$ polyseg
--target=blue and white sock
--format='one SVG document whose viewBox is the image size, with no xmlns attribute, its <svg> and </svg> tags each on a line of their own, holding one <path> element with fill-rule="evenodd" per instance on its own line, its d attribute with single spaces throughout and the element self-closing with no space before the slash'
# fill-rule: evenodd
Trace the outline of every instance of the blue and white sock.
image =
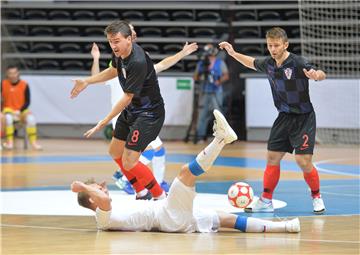
<svg viewBox="0 0 360 255">
<path fill-rule="evenodd" d="M 154 150 L 152 149 L 148 149 L 150 150 L 145 150 L 140 156 L 139 161 L 145 165 L 149 165 L 152 160 L 154 156 Z"/>
<path fill-rule="evenodd" d="M 198 176 L 205 172 L 209 170 L 220 153 L 225 144 L 224 140 L 219 138 L 215 137 L 211 143 L 197 155 L 196 159 L 192 161 L 189 165 L 189 168 L 193 175 Z"/>
<path fill-rule="evenodd" d="M 286 230 L 286 222 L 284 221 L 275 222 L 251 217 L 239 216 L 238 216 L 235 223 L 234 228 L 239 230 L 243 232 L 251 232 L 255 233 L 266 232 L 285 232 Z"/>
</svg>

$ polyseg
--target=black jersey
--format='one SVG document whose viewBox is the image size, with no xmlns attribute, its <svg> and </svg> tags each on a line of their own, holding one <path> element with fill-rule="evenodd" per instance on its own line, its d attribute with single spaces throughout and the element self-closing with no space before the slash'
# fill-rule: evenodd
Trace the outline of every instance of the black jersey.
<svg viewBox="0 0 360 255">
<path fill-rule="evenodd" d="M 312 112 L 313 108 L 309 94 L 309 81 L 303 71 L 304 67 L 306 70 L 315 69 L 306 59 L 300 56 L 290 53 L 288 57 L 279 68 L 277 67 L 276 62 L 271 56 L 261 59 L 255 59 L 254 64 L 257 71 L 266 73 L 271 86 L 274 103 L 279 112 L 300 114 Z"/>
<path fill-rule="evenodd" d="M 126 109 L 133 114 L 138 114 L 146 112 L 157 111 L 158 108 L 164 106 L 163 99 L 160 93 L 160 90 L 156 73 L 154 69 L 153 62 L 140 46 L 133 42 L 131 54 L 128 57 L 124 59 L 116 57 L 113 53 L 112 58 L 112 66 L 117 69 L 119 81 L 124 92 L 134 94 L 134 96 L 131 102 Z"/>
</svg>

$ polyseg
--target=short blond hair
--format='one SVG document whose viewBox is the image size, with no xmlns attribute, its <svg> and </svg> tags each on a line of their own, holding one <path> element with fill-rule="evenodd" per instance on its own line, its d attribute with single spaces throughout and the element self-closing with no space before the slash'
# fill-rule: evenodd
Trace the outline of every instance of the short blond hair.
<svg viewBox="0 0 360 255">
<path fill-rule="evenodd" d="M 285 42 L 289 41 L 288 40 L 288 37 L 286 31 L 283 29 L 279 27 L 274 27 L 269 30 L 268 30 L 266 34 L 266 38 L 277 39 L 281 39 Z"/>
</svg>

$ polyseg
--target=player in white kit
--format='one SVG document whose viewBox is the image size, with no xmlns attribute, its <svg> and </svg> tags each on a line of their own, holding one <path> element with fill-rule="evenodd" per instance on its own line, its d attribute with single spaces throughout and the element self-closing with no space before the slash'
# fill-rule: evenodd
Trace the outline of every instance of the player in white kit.
<svg viewBox="0 0 360 255">
<path fill-rule="evenodd" d="M 158 136 L 155 140 L 150 143 L 140 157 L 140 162 L 146 165 L 152 164 L 155 179 L 166 192 L 169 190 L 169 184 L 164 180 L 165 170 L 165 149 L 161 140 Z M 176 54 L 166 58 L 153 66 L 157 74 L 169 68 L 198 49 L 197 43 L 192 43 L 190 44 L 186 43 L 181 51 Z M 117 77 L 106 82 L 107 85 L 110 85 L 111 93 L 111 103 L 113 107 L 116 104 L 123 93 Z M 134 194 L 134 191 L 131 185 L 127 180 L 125 176 L 121 176 L 120 172 L 116 171 L 112 177 L 116 180 L 115 184 L 129 194 Z M 93 64 L 91 70 L 92 75 L 99 73 L 100 69 L 99 65 L 100 53 L 98 46 L 94 42 L 91 52 L 93 59 Z M 147 198 L 145 190 L 140 191 L 136 191 L 138 197 Z M 130 24 L 132 31 L 132 41 L 136 41 L 137 37 L 134 27 Z M 112 121 L 112 125 L 114 130 L 118 115 Z"/>
<path fill-rule="evenodd" d="M 196 177 L 208 171 L 224 146 L 236 140 L 237 136 L 228 123 L 223 115 L 219 111 L 215 110 L 214 139 L 205 149 L 198 154 L 195 160 L 188 164 L 184 165 L 172 184 L 167 198 L 159 201 L 137 200 L 122 205 L 120 210 L 112 210 L 111 199 L 105 184 L 98 184 L 94 182 L 88 184 L 78 181 L 73 182 L 71 186 L 72 191 L 78 193 L 78 201 L 81 206 L 94 210 L 98 229 L 103 230 L 134 231 L 152 231 L 189 233 L 196 232 L 217 232 L 220 227 L 225 228 L 234 228 L 244 232 L 300 232 L 300 224 L 298 218 L 288 221 L 275 222 L 225 213 L 221 213 L 211 210 L 193 209 L 193 202 L 196 195 L 195 188 Z"/>
</svg>

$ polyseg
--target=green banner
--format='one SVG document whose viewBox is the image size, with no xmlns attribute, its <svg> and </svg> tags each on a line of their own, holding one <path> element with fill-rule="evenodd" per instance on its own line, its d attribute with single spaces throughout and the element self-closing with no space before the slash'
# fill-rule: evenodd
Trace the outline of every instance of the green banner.
<svg viewBox="0 0 360 255">
<path fill-rule="evenodd" d="M 179 90 L 191 90 L 191 80 L 189 79 L 177 79 L 176 88 Z"/>
</svg>

